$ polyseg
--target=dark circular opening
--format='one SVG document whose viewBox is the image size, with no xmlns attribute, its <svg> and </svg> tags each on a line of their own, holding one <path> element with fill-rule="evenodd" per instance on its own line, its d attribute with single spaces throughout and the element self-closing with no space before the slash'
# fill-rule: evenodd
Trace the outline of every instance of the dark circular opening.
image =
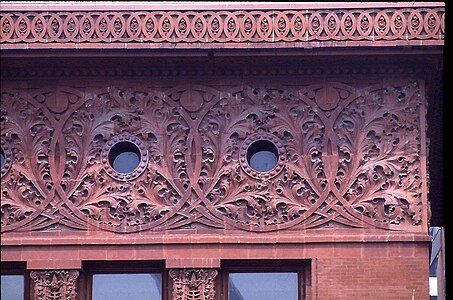
<svg viewBox="0 0 453 300">
<path fill-rule="evenodd" d="M 278 159 L 278 150 L 276 146 L 272 142 L 265 140 L 259 140 L 252 143 L 249 147 L 247 151 L 247 160 L 251 168 L 259 172 L 266 172 L 271 170 L 277 165 Z"/>
<path fill-rule="evenodd" d="M 1 147 L 0 150 L 0 167 L 3 167 L 5 162 L 5 156 L 4 151 Z"/>
<path fill-rule="evenodd" d="M 109 153 L 109 162 L 113 169 L 120 173 L 129 173 L 135 170 L 139 164 L 141 158 L 140 151 L 136 145 L 130 142 L 119 142 L 112 147 Z"/>
</svg>

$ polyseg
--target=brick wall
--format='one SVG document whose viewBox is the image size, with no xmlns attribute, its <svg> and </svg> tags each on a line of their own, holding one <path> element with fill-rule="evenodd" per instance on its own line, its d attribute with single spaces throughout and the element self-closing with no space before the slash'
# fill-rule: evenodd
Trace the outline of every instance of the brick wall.
<svg viewBox="0 0 453 300">
<path fill-rule="evenodd" d="M 314 264 L 314 278 L 317 287 L 314 294 L 316 299 L 427 299 L 428 295 L 428 247 L 423 247 L 418 248 L 414 247 L 412 251 L 408 248 L 407 250 L 413 254 L 393 253 L 385 254 L 385 249 L 375 251 L 375 255 L 371 256 L 343 257 L 319 258 Z M 378 258 L 380 252 L 383 254 Z M 390 247 L 390 251 L 395 250 Z"/>
</svg>

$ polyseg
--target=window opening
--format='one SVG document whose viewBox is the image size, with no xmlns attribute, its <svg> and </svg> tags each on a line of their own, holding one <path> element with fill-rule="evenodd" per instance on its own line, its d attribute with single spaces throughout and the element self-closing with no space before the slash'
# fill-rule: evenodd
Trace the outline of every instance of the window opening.
<svg viewBox="0 0 453 300">
<path fill-rule="evenodd" d="M 109 153 L 109 162 L 113 169 L 120 173 L 129 173 L 135 170 L 138 166 L 141 158 L 140 151 L 136 145 L 130 142 L 119 142 L 112 147 Z"/>
<path fill-rule="evenodd" d="M 265 140 L 259 140 L 252 143 L 249 147 L 247 151 L 247 160 L 251 168 L 259 172 L 267 172 L 273 169 L 277 166 L 278 160 L 278 150 L 276 146 L 272 142 Z"/>
</svg>

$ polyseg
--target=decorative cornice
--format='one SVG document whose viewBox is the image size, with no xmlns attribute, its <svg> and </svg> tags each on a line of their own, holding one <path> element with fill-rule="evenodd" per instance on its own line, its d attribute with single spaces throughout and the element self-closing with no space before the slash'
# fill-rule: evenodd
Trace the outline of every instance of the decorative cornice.
<svg viewBox="0 0 453 300">
<path fill-rule="evenodd" d="M 85 10 L 73 11 L 69 3 L 66 10 L 38 12 L 31 4 L 28 11 L 11 10 L 14 5 L 3 7 L 0 21 L 1 49 L 102 49 L 109 48 L 113 49 L 182 48 L 212 49 L 235 48 L 302 48 L 368 46 L 404 46 L 443 45 L 445 8 L 438 3 L 428 6 L 424 3 L 370 8 L 357 4 L 357 8 L 349 7 L 343 9 L 339 2 L 337 9 L 319 4 L 313 8 L 299 8 L 300 4 L 294 5 L 294 9 L 276 9 L 266 4 L 256 5 L 251 9 L 239 10 L 212 7 L 195 9 L 191 11 L 177 10 L 135 10 L 117 9 L 99 11 L 93 7 L 87 6 Z"/>
<path fill-rule="evenodd" d="M 195 2 L 191 1 L 122 1 L 115 2 L 111 1 L 78 1 L 72 2 L 50 1 L 35 1 L 31 2 L 19 1 L 3 1 L 0 11 L 30 11 L 30 4 L 32 3 L 34 11 L 93 11 L 116 10 L 126 10 L 132 7 L 136 10 L 176 10 L 181 11 L 220 10 L 226 10 L 230 11 L 239 10 L 263 10 L 294 9 L 298 10 L 309 9 L 352 9 L 357 8 L 357 2 L 271 2 L 261 1 L 245 2 L 223 1 L 199 1 Z M 445 6 L 445 2 L 395 2 L 376 1 L 374 2 L 360 2 L 360 8 L 392 8 L 417 7 L 441 7 Z"/>
</svg>

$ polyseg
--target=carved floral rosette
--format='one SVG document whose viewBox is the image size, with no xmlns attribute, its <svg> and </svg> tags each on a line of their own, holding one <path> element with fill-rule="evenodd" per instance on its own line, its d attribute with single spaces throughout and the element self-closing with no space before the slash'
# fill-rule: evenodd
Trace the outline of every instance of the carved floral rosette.
<svg viewBox="0 0 453 300">
<path fill-rule="evenodd" d="M 423 208 L 426 204 L 425 173 L 422 147 L 424 108 L 423 86 L 417 80 L 399 83 L 358 87 L 335 82 L 298 87 L 245 85 L 226 89 L 216 89 L 202 85 L 178 86 L 170 89 L 148 88 L 116 88 L 79 90 L 67 87 L 49 88 L 21 94 L 6 92 L 2 94 L 2 148 L 11 162 L 2 175 L 2 230 L 37 230 L 54 226 L 85 230 L 90 227 L 122 233 L 150 230 L 154 231 L 203 228 L 218 229 L 236 229 L 259 232 L 286 229 L 301 230 L 324 227 L 347 227 L 418 231 L 425 225 Z M 119 174 L 109 165 L 108 154 L 115 143 L 129 141 L 139 149 L 141 160 L 137 169 L 128 175 Z M 265 140 L 276 145 L 277 166 L 268 172 L 257 172 L 248 164 L 247 149 L 255 140 Z"/>
</svg>

